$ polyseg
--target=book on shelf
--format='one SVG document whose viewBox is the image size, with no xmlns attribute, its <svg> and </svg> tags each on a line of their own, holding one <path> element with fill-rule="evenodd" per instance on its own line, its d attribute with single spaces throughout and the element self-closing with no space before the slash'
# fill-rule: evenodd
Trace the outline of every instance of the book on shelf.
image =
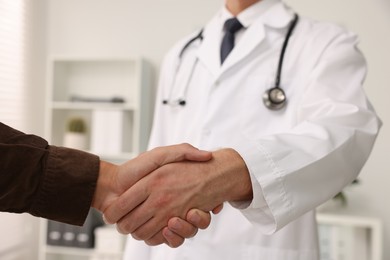
<svg viewBox="0 0 390 260">
<path fill-rule="evenodd" d="M 94 110 L 92 113 L 91 140 L 91 151 L 98 154 L 104 154 L 108 155 L 119 154 L 122 152 L 122 148 L 123 124 L 123 111 L 113 110 L 105 110 Z"/>
<path fill-rule="evenodd" d="M 83 226 L 77 226 L 58 222 L 50 220 L 48 221 L 47 238 L 47 245 L 60 246 L 70 247 L 85 248 L 93 248 L 95 244 L 95 237 L 94 232 L 96 228 L 102 226 L 104 223 L 101 217 L 100 213 L 93 209 L 91 209 L 89 213 Z"/>
<path fill-rule="evenodd" d="M 58 222 L 51 220 L 49 220 L 47 226 L 47 235 L 46 240 L 48 245 L 53 245 L 55 246 L 60 245 L 63 243 L 62 239 L 64 231 L 63 229 L 64 227 L 63 223 Z"/>
</svg>

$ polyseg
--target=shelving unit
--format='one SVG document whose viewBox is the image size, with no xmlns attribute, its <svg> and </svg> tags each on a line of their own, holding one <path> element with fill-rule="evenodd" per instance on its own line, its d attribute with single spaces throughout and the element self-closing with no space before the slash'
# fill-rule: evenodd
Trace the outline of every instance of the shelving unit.
<svg viewBox="0 0 390 260">
<path fill-rule="evenodd" d="M 55 57 L 49 61 L 49 81 L 47 105 L 46 129 L 47 137 L 52 144 L 62 146 L 68 120 L 73 117 L 80 117 L 84 119 L 87 125 L 89 141 L 87 150 L 98 154 L 104 159 L 116 162 L 122 162 L 131 158 L 146 149 L 151 122 L 153 101 L 151 87 L 151 69 L 148 63 L 140 58 L 113 58 Z M 92 137 L 94 129 L 93 114 L 99 111 L 109 111 L 122 114 L 120 137 L 112 136 L 111 139 L 118 138 L 123 144 L 120 151 L 114 153 L 106 154 L 92 150 Z M 122 102 L 108 102 L 115 99 L 124 101 Z"/>
<path fill-rule="evenodd" d="M 46 123 L 45 127 L 46 137 L 52 145 L 64 146 L 64 137 L 66 133 L 67 123 L 71 118 L 82 118 L 87 127 L 87 146 L 85 150 L 99 155 L 101 159 L 115 163 L 121 163 L 134 157 L 146 149 L 151 123 L 154 100 L 151 83 L 151 66 L 141 58 L 105 57 L 61 57 L 57 56 L 50 59 L 48 63 L 48 83 L 46 105 Z M 121 251 L 106 253 L 100 256 L 96 250 L 70 247 L 46 245 L 47 221 L 43 219 L 41 223 L 40 248 L 40 260 L 60 260 L 121 259 Z M 105 149 L 112 142 L 117 142 L 116 150 Z"/>
<path fill-rule="evenodd" d="M 329 214 L 325 214 L 317 214 L 317 219 L 319 228 L 319 232 L 321 255 L 321 260 L 382 260 L 382 251 L 383 229 L 381 221 L 375 218 Z"/>
</svg>

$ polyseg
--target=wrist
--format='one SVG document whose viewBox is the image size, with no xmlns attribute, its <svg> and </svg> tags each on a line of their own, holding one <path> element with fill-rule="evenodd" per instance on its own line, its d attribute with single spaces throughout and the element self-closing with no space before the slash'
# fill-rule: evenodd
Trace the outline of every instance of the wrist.
<svg viewBox="0 0 390 260">
<path fill-rule="evenodd" d="M 217 160 L 217 168 L 218 176 L 217 180 L 214 184 L 216 190 L 220 190 L 223 202 L 227 201 L 231 202 L 238 201 L 243 201 L 252 200 L 253 196 L 252 185 L 250 177 L 249 171 L 244 161 L 238 152 L 233 149 L 229 148 L 225 148 L 217 151 L 213 153 L 213 157 Z"/>
<path fill-rule="evenodd" d="M 108 206 L 113 197 L 117 195 L 115 191 L 117 190 L 116 179 L 118 172 L 118 166 L 108 162 L 100 161 L 99 175 L 97 181 L 96 187 L 93 199 L 91 206 L 100 211 L 103 212 Z"/>
</svg>

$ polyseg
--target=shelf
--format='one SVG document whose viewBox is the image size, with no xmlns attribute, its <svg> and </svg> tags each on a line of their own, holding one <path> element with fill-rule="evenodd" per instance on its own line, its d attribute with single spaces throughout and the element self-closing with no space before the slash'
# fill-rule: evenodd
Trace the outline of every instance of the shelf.
<svg viewBox="0 0 390 260">
<path fill-rule="evenodd" d="M 80 256 L 88 256 L 86 257 L 92 256 L 95 251 L 94 249 L 87 249 L 81 248 L 69 247 L 53 246 L 47 245 L 45 249 L 46 253 L 52 254 L 67 255 L 73 256 L 71 255 Z"/>
<path fill-rule="evenodd" d="M 351 216 L 342 215 L 328 214 L 317 214 L 317 218 L 318 222 L 322 224 L 337 225 L 349 226 L 365 228 L 372 228 L 380 230 L 382 225 L 380 221 L 377 219 L 365 217 Z"/>
<path fill-rule="evenodd" d="M 121 252 L 103 252 L 97 251 L 94 249 L 88 249 L 71 247 L 53 246 L 48 245 L 45 249 L 46 253 L 50 254 L 61 255 L 75 256 L 90 257 L 96 255 L 107 255 L 116 257 L 117 256 L 121 256 L 124 254 Z"/>
<path fill-rule="evenodd" d="M 123 153 L 121 154 L 117 154 L 113 155 L 107 154 L 99 154 L 100 158 L 103 160 L 118 164 L 121 164 L 131 159 L 132 159 L 139 155 L 136 153 Z"/>
<path fill-rule="evenodd" d="M 331 214 L 325 214 L 317 214 L 317 219 L 319 226 L 320 241 L 321 255 L 323 260 L 332 259 L 365 260 L 382 260 L 382 242 L 383 230 L 382 223 L 379 219 L 366 217 Z"/>
<path fill-rule="evenodd" d="M 52 100 L 57 101 L 69 101 L 73 96 L 77 96 L 101 99 L 115 97 L 120 97 L 129 102 L 134 102 L 138 100 L 138 87 L 140 82 L 139 77 L 142 72 L 141 64 L 142 60 L 122 59 L 118 60 L 110 59 L 63 59 L 54 59 L 51 63 L 52 78 L 51 83 L 53 87 Z"/>
<path fill-rule="evenodd" d="M 48 108 L 46 129 L 47 137 L 53 145 L 66 146 L 64 143 L 68 120 L 79 117 L 85 121 L 87 130 L 86 146 L 80 149 L 88 150 L 115 161 L 122 161 L 139 153 L 146 150 L 149 132 L 151 126 L 153 97 L 150 79 L 151 75 L 150 65 L 141 58 L 134 59 L 123 57 L 114 58 L 110 57 L 73 57 L 57 57 L 49 60 L 49 70 L 47 108 Z M 104 102 L 108 100 L 115 97 L 121 99 L 125 103 Z M 95 99 L 102 102 L 93 102 Z"/>
<path fill-rule="evenodd" d="M 99 109 L 120 110 L 127 110 L 131 111 L 136 109 L 135 105 L 126 103 L 116 103 L 94 102 L 71 102 L 59 101 L 57 102 L 53 102 L 52 104 L 52 108 L 58 110 L 62 110 L 60 109 L 67 110 L 73 109 L 76 110 L 93 110 Z"/>
</svg>

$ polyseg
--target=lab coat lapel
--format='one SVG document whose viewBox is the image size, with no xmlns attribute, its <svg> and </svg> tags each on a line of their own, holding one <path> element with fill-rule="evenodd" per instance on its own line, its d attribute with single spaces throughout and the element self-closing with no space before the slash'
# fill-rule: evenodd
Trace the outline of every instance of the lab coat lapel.
<svg viewBox="0 0 390 260">
<path fill-rule="evenodd" d="M 250 52 L 264 40 L 265 36 L 264 27 L 263 23 L 259 21 L 254 24 L 246 30 L 251 30 L 244 34 L 242 41 L 237 45 L 229 55 L 221 67 L 220 60 L 220 47 L 222 35 L 221 27 L 217 20 L 216 16 L 205 28 L 204 35 L 204 40 L 200 47 L 198 51 L 198 56 L 199 60 L 203 63 L 214 76 L 217 77 L 227 69 L 250 53 Z"/>
<path fill-rule="evenodd" d="M 253 50 L 255 48 L 262 43 L 265 38 L 265 31 L 263 22 L 259 18 L 253 25 L 248 28 L 240 42 L 236 45 L 223 64 L 221 68 L 221 73 L 222 73 L 241 60 L 251 53 Z"/>
<path fill-rule="evenodd" d="M 220 62 L 220 40 L 222 36 L 221 28 L 218 22 L 218 16 L 215 16 L 209 23 L 205 28 L 204 33 L 204 39 L 198 51 L 198 57 L 200 61 L 216 78 L 220 72 L 221 67 Z"/>
<path fill-rule="evenodd" d="M 291 10 L 280 1 L 275 4 L 265 13 L 256 20 L 247 30 L 240 41 L 235 47 L 229 55 L 221 68 L 221 73 L 227 70 L 252 53 L 254 49 L 263 43 L 266 36 L 266 27 L 271 28 L 283 28 L 287 27 L 293 16 Z"/>
</svg>

